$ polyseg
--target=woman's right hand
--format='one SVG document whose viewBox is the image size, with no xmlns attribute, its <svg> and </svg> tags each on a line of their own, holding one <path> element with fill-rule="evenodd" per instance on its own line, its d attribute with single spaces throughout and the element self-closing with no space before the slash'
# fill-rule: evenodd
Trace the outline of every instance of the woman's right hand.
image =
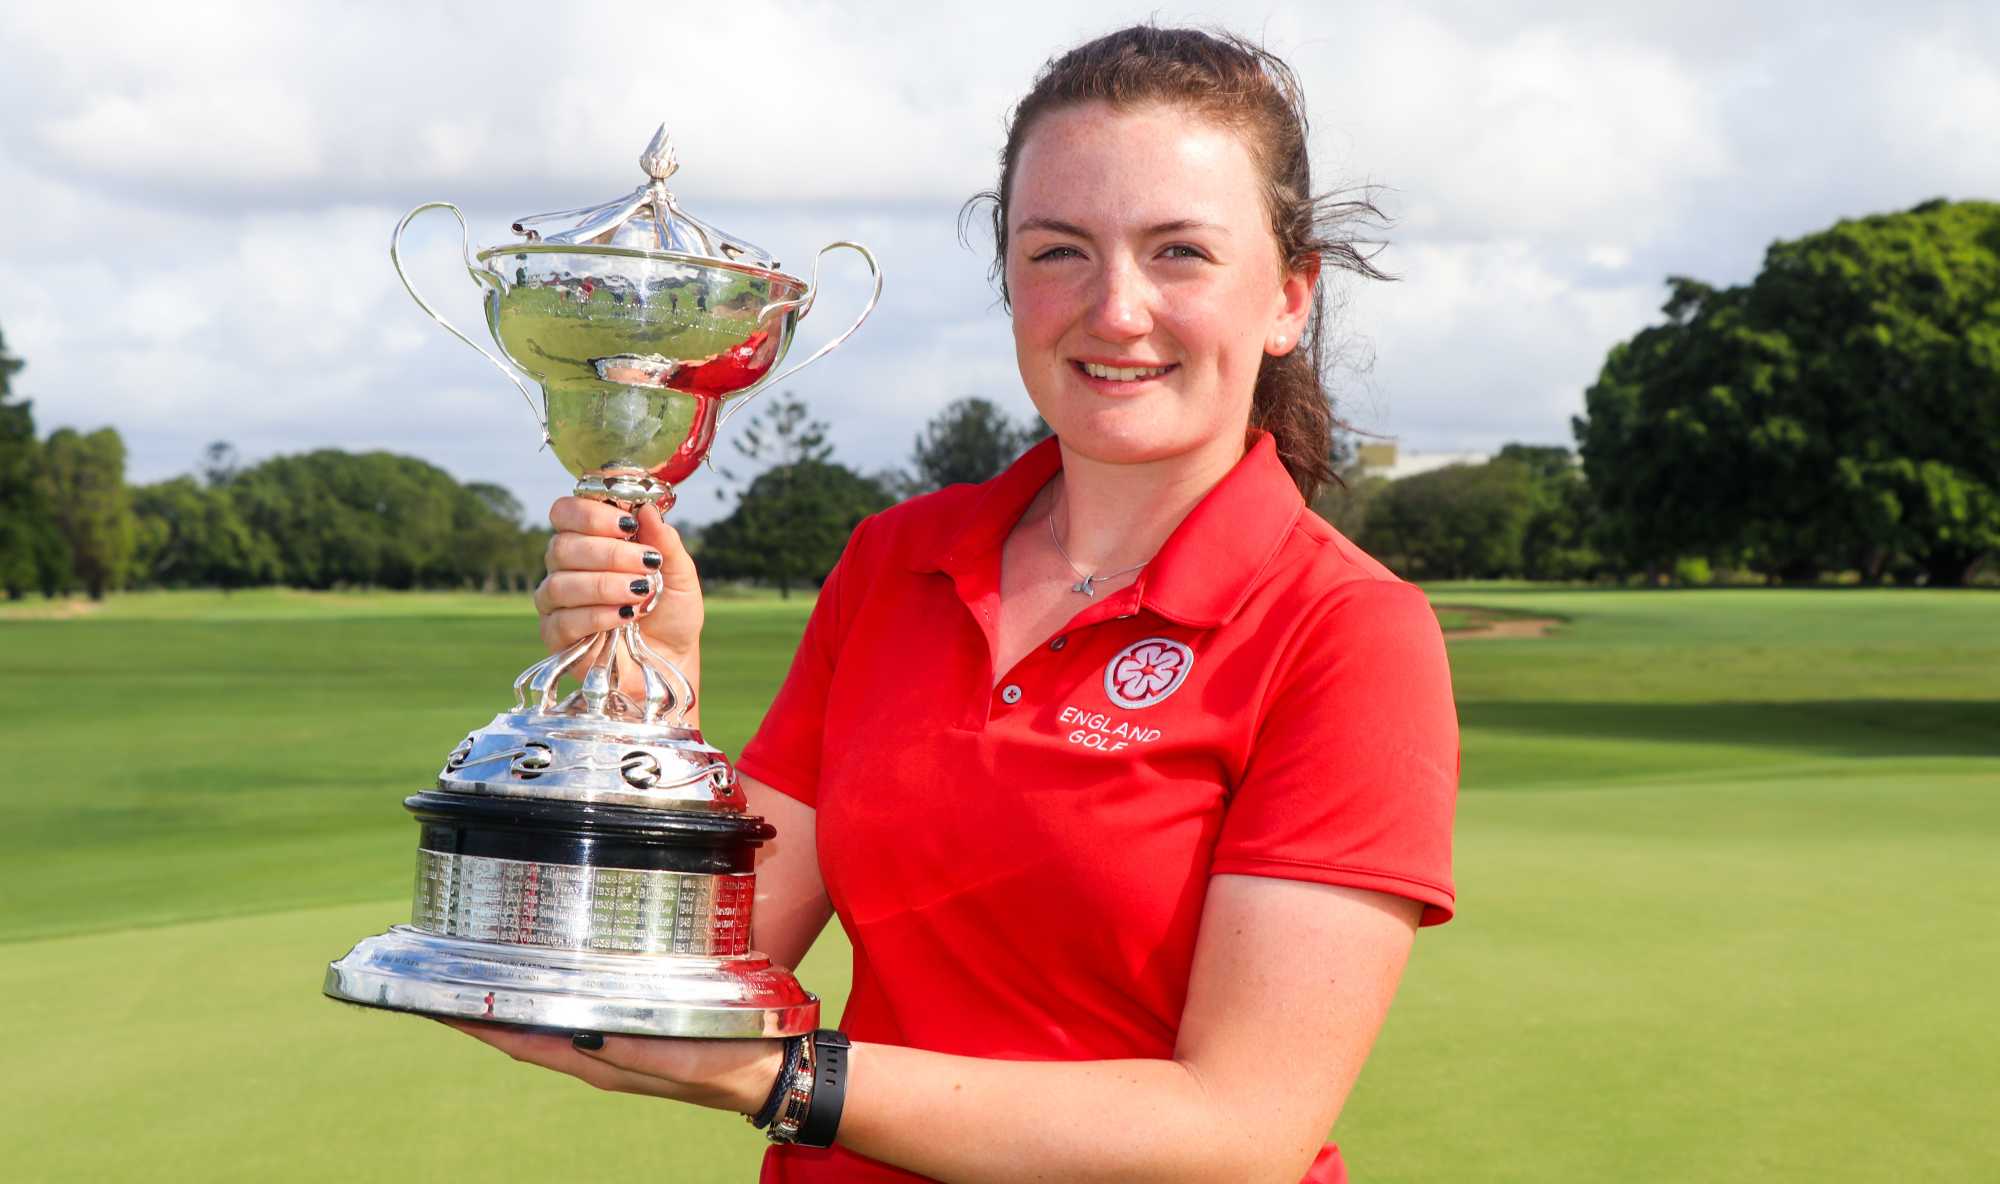
<svg viewBox="0 0 2000 1184">
<path fill-rule="evenodd" d="M 553 654 L 593 634 L 613 629 L 632 618 L 656 587 L 660 594 L 654 610 L 637 618 L 646 640 L 699 687 L 699 642 L 704 610 L 697 572 L 677 532 L 649 505 L 629 513 L 612 504 L 571 496 L 556 500 L 548 517 L 555 532 L 546 550 L 547 575 L 534 595 L 543 642 Z"/>
</svg>

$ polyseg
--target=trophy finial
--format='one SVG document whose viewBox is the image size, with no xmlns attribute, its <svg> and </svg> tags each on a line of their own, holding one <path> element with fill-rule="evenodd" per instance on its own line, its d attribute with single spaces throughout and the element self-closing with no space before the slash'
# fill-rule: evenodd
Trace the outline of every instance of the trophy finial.
<svg viewBox="0 0 2000 1184">
<path fill-rule="evenodd" d="M 640 159 L 641 166 L 654 182 L 663 182 L 679 168 L 676 152 L 666 128 L 663 122 L 649 142 Z"/>
</svg>

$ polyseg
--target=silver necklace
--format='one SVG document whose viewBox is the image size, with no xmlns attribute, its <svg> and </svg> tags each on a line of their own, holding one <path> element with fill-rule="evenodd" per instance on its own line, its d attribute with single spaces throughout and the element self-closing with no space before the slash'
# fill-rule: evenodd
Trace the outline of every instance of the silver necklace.
<svg viewBox="0 0 2000 1184">
<path fill-rule="evenodd" d="M 1094 598 L 1096 592 L 1092 584 L 1098 581 L 1107 581 L 1137 571 L 1146 566 L 1150 559 L 1126 568 L 1107 573 L 1085 574 L 1074 562 L 1062 544 L 1055 527 L 1056 507 L 1052 507 L 1048 520 L 1051 539 L 1059 553 L 1075 575 L 1080 578 L 1069 590 Z"/>
</svg>

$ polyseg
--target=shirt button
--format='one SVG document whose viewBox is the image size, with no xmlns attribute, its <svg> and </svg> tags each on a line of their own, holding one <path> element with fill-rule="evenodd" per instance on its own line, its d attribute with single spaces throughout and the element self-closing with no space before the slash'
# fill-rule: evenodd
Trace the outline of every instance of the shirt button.
<svg viewBox="0 0 2000 1184">
<path fill-rule="evenodd" d="M 1004 703 L 1011 705 L 1019 702 L 1023 695 L 1021 688 L 1014 684 L 1009 684 L 1001 691 L 1001 698 Z"/>
<path fill-rule="evenodd" d="M 1059 651 L 1065 648 L 1067 641 L 1067 636 L 1057 636 L 1050 644 L 1051 651 Z"/>
</svg>

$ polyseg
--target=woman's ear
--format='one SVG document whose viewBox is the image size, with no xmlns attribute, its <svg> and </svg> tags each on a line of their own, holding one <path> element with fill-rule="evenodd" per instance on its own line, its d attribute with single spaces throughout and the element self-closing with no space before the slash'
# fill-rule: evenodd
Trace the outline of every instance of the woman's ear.
<svg viewBox="0 0 2000 1184">
<path fill-rule="evenodd" d="M 1279 306 L 1265 345 L 1265 352 L 1272 356 L 1284 356 L 1297 346 L 1311 313 L 1314 293 L 1320 269 L 1320 261 L 1315 257 L 1301 268 L 1287 273 L 1279 288 Z"/>
</svg>

